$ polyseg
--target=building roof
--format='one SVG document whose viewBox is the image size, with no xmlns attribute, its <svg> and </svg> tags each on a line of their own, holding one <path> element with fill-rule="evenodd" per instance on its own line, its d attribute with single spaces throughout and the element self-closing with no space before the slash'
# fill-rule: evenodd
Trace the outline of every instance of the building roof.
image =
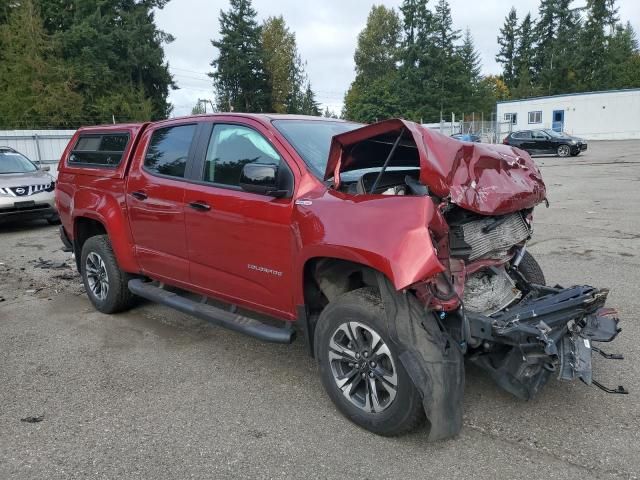
<svg viewBox="0 0 640 480">
<path fill-rule="evenodd" d="M 562 94 L 551 95 L 535 97 L 529 97 L 521 99 L 508 100 L 498 101 L 497 104 L 502 104 L 541 100 L 543 99 L 554 98 L 567 97 L 588 95 L 610 93 L 633 92 L 640 92 L 640 88 L 631 88 L 627 89 L 619 89 L 599 91 L 581 92 Z"/>
</svg>

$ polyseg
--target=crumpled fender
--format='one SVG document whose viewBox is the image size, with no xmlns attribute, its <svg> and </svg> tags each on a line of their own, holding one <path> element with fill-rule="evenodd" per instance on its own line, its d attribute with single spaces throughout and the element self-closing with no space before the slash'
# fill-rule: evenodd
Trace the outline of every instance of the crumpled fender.
<svg viewBox="0 0 640 480">
<path fill-rule="evenodd" d="M 399 358 L 422 397 L 424 410 L 430 425 L 428 440 L 432 441 L 445 439 L 457 435 L 461 429 L 463 417 L 463 397 L 465 376 L 463 354 L 456 342 L 445 332 L 440 329 L 434 317 L 427 313 L 414 296 L 403 292 L 398 292 L 384 275 L 378 273 L 378 283 L 385 310 L 389 336 L 402 349 Z"/>
</svg>

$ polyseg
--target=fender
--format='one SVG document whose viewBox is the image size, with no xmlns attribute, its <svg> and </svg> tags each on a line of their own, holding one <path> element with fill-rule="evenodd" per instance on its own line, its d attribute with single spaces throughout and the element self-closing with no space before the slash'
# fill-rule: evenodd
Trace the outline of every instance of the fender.
<svg viewBox="0 0 640 480">
<path fill-rule="evenodd" d="M 123 181 L 119 181 L 121 189 L 111 187 L 107 191 L 90 188 L 80 188 L 75 191 L 72 202 L 73 221 L 74 227 L 78 218 L 83 217 L 98 221 L 103 225 L 109 237 L 119 267 L 124 271 L 134 273 L 140 272 L 140 268 L 136 259 L 133 241 L 130 231 L 128 222 L 124 191 L 124 185 Z M 73 238 L 77 237 L 74 229 Z"/>
<path fill-rule="evenodd" d="M 332 190 L 317 193 L 317 197 L 307 195 L 305 203 L 297 203 L 293 216 L 294 239 L 297 243 L 298 256 L 294 267 L 297 278 L 303 279 L 305 264 L 312 258 L 324 257 L 347 260 L 367 266 L 385 275 L 397 291 L 446 270 L 439 260 L 431 238 L 430 225 L 438 223 L 439 213 L 430 197 L 369 195 L 360 197 L 347 196 Z M 303 295 L 301 288 L 294 294 L 298 304 L 302 304 Z"/>
</svg>

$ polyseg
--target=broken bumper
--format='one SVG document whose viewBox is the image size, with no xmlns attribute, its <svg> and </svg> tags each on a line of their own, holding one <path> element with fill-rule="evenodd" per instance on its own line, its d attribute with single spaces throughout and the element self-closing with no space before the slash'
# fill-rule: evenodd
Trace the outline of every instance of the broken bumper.
<svg viewBox="0 0 640 480">
<path fill-rule="evenodd" d="M 592 352 L 600 353 L 606 358 L 621 359 L 620 355 L 609 355 L 593 346 L 593 342 L 611 342 L 620 331 L 616 310 L 604 307 L 608 290 L 585 286 L 577 286 L 569 288 L 553 288 L 536 285 L 528 297 L 513 308 L 491 316 L 473 314 L 467 315 L 472 337 L 481 340 L 482 345 L 469 359 L 487 371 L 502 388 L 523 399 L 531 399 L 553 374 L 561 380 L 571 380 L 578 379 L 613 393 L 627 393 L 621 386 L 613 390 L 604 388 L 592 378 Z"/>
</svg>

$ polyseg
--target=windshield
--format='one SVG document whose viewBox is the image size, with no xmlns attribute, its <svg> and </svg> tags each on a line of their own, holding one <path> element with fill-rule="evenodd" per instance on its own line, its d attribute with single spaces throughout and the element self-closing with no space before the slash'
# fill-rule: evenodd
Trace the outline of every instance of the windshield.
<svg viewBox="0 0 640 480">
<path fill-rule="evenodd" d="M 36 166 L 24 156 L 16 152 L 2 151 L 0 149 L 0 174 L 20 173 L 33 172 L 37 170 Z"/>
<path fill-rule="evenodd" d="M 548 129 L 543 131 L 552 137 L 557 138 L 564 138 L 568 136 L 563 132 L 557 132 L 553 130 Z"/>
<path fill-rule="evenodd" d="M 364 125 L 353 123 L 333 121 L 303 120 L 277 120 L 272 122 L 293 147 L 316 176 L 323 179 L 326 168 L 332 136 L 362 127 Z"/>
</svg>

